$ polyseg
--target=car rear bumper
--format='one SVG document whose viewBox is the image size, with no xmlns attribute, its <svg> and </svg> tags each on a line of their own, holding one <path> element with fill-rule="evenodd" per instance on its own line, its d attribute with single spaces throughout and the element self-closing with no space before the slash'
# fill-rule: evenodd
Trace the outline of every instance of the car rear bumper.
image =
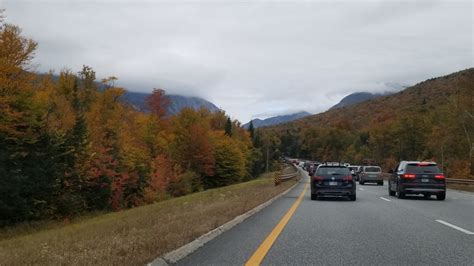
<svg viewBox="0 0 474 266">
<path fill-rule="evenodd" d="M 355 187 L 351 187 L 353 188 L 314 188 L 310 191 L 313 195 L 322 196 L 349 196 L 354 195 L 356 194 Z"/>
<path fill-rule="evenodd" d="M 425 185 L 419 184 L 421 185 L 415 185 L 411 184 L 409 185 L 402 185 L 400 188 L 401 191 L 408 194 L 413 193 L 435 193 L 446 192 L 446 186 L 443 184 L 438 185 L 434 184 L 430 185 Z"/>
</svg>

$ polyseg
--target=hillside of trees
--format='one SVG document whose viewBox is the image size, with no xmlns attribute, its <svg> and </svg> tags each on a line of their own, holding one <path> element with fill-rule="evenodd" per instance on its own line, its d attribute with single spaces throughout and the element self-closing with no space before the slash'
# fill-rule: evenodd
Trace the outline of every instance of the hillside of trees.
<svg viewBox="0 0 474 266">
<path fill-rule="evenodd" d="M 222 111 L 212 113 L 205 109 L 197 110 L 186 108 L 174 116 L 165 116 L 168 100 L 163 90 L 155 90 L 145 101 L 150 112 L 140 112 L 123 101 L 124 88 L 114 86 L 115 77 L 107 78 L 98 83 L 93 68 L 85 66 L 77 73 L 70 70 L 62 70 L 58 77 L 35 74 L 31 64 L 37 45 L 35 41 L 23 36 L 19 27 L 1 22 L 0 31 L 0 225 L 32 220 L 70 217 L 87 212 L 120 210 L 202 190 L 249 180 L 265 170 L 264 150 L 262 137 L 256 138 L 254 132 L 249 133 L 243 129 L 238 121 L 233 121 Z M 253 139 L 259 140 L 255 146 Z"/>
<path fill-rule="evenodd" d="M 357 164 L 362 163 L 364 158 L 374 159 L 388 170 L 400 160 L 434 160 L 441 164 L 445 173 L 450 177 L 463 178 L 474 178 L 474 163 L 473 159 L 474 147 L 474 69 L 470 68 L 446 76 L 430 79 L 397 93 L 366 101 L 355 105 L 333 109 L 323 113 L 311 116 L 292 122 L 264 129 L 266 133 L 275 136 L 276 140 L 271 149 L 282 155 L 327 161 L 341 160 Z"/>
</svg>

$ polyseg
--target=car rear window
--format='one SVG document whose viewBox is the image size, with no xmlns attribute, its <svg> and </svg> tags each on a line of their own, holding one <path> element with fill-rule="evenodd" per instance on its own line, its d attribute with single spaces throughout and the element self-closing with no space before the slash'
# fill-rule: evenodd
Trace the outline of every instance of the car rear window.
<svg viewBox="0 0 474 266">
<path fill-rule="evenodd" d="M 381 172 L 381 168 L 379 167 L 365 167 L 365 172 Z"/>
<path fill-rule="evenodd" d="M 348 168 L 344 167 L 319 167 L 317 171 L 317 175 L 349 175 L 350 173 Z"/>
<path fill-rule="evenodd" d="M 410 164 L 408 164 L 406 170 L 406 172 L 413 173 L 439 173 L 440 171 L 437 165 L 431 165 L 433 164 L 428 165 Z"/>
</svg>

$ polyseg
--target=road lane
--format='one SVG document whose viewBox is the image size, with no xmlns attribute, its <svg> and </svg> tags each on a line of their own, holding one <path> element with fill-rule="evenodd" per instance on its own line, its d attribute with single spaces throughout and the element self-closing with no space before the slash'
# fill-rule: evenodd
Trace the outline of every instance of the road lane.
<svg viewBox="0 0 474 266">
<path fill-rule="evenodd" d="M 386 183 L 384 186 L 358 185 L 358 200 L 354 202 L 337 198 L 311 202 L 309 189 L 291 218 L 263 260 L 263 265 L 297 265 L 320 264 L 328 265 L 353 264 L 361 265 L 384 264 L 440 264 L 472 265 L 474 245 L 474 237 L 435 221 L 441 220 L 469 231 L 474 232 L 474 194 L 449 191 L 445 201 L 430 200 L 414 197 L 402 200 L 388 195 Z M 309 181 L 307 175 L 299 185 L 286 196 L 219 237 L 178 263 L 182 265 L 242 265 L 247 261 L 286 213 L 302 191 L 304 183 Z"/>
<path fill-rule="evenodd" d="M 434 196 L 428 199 L 415 195 L 408 195 L 406 200 L 388 196 L 388 190 L 387 185 L 382 187 L 373 185 L 358 186 L 360 187 L 364 187 L 365 191 L 379 197 L 384 197 L 394 202 L 398 207 L 407 209 L 412 212 L 432 219 L 433 220 L 440 219 L 464 228 L 471 231 L 474 231 L 474 193 L 454 191 L 456 190 L 448 190 L 446 200 L 438 202 Z"/>
<path fill-rule="evenodd" d="M 362 186 L 365 191 L 358 191 L 358 198 L 356 202 L 334 200 L 310 201 L 308 192 L 307 199 L 302 202 L 299 209 L 278 239 L 264 261 L 263 265 L 312 264 L 336 265 L 347 264 L 366 265 L 383 264 L 439 264 L 472 265 L 474 245 L 474 238 L 470 236 L 441 225 L 435 221 L 440 211 L 435 211 L 451 207 L 452 202 L 448 200 L 444 202 L 433 200 L 424 200 L 422 204 L 419 200 L 400 200 L 393 197 L 389 197 L 386 186 Z M 474 208 L 471 207 L 470 214 L 460 219 L 452 218 L 459 222 L 465 218 L 472 223 L 473 219 L 468 217 L 474 214 Z M 425 205 L 431 205 L 432 213 L 426 215 Z M 380 199 L 380 197 L 390 198 L 390 202 Z M 469 211 L 465 209 L 459 212 Z"/>
<path fill-rule="evenodd" d="M 294 203 L 303 190 L 305 183 L 301 181 L 295 188 L 269 206 L 249 218 L 242 223 L 237 225 L 230 230 L 219 236 L 192 254 L 177 263 L 179 265 L 243 265 L 252 255 L 281 219 Z"/>
<path fill-rule="evenodd" d="M 270 249 L 285 227 L 288 222 L 292 217 L 297 209 L 303 198 L 309 186 L 309 182 L 304 182 L 306 183 L 303 190 L 298 198 L 288 211 L 274 228 L 272 231 L 262 243 L 246 263 L 245 265 L 248 266 L 260 265 L 263 260 Z"/>
</svg>

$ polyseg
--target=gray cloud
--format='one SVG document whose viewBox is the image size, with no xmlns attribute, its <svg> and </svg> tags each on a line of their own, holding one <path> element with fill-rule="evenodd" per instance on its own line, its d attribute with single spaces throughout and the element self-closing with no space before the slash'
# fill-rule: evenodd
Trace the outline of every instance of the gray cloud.
<svg viewBox="0 0 474 266">
<path fill-rule="evenodd" d="M 7 21 L 21 26 L 26 34 L 39 42 L 36 60 L 40 71 L 59 70 L 66 67 L 77 71 L 84 63 L 94 67 L 100 77 L 114 75 L 119 77 L 119 84 L 136 91 L 148 91 L 158 86 L 170 92 L 204 97 L 227 111 L 232 116 L 244 122 L 257 115 L 272 115 L 304 110 L 315 112 L 324 111 L 349 93 L 356 91 L 383 92 L 398 84 L 410 84 L 473 66 L 473 54 L 472 1 L 466 1 L 260 1 L 214 1 L 210 2 L 176 1 L 9 1 L 0 2 L 7 10 Z"/>
</svg>

